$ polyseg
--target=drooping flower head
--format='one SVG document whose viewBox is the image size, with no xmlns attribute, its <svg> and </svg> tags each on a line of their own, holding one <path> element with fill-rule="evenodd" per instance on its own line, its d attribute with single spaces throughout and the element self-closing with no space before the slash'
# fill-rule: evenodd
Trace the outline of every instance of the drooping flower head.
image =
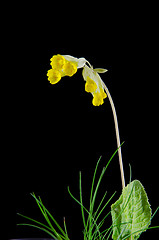
<svg viewBox="0 0 159 240">
<path fill-rule="evenodd" d="M 98 73 L 103 73 L 107 71 L 106 69 L 93 69 L 93 68 L 88 61 L 84 58 L 76 58 L 69 55 L 63 55 L 57 54 L 59 55 L 55 55 L 50 59 L 52 63 L 50 63 L 52 68 L 47 72 L 48 80 L 49 80 L 51 84 L 55 84 L 59 82 L 60 81 L 62 77 L 67 76 L 71 77 L 72 76 L 76 73 L 78 68 L 83 68 L 83 77 L 86 82 L 85 87 L 85 91 L 90 93 L 94 96 L 92 102 L 94 106 L 98 106 L 103 104 L 105 102 L 103 101 L 107 96 L 103 87 L 103 82 Z"/>
<path fill-rule="evenodd" d="M 103 86 L 103 82 L 98 73 L 99 72 L 106 72 L 106 70 L 104 69 L 95 69 L 91 68 L 86 65 L 85 66 L 83 70 L 83 77 L 86 82 L 85 87 L 85 91 L 91 93 L 93 95 L 93 99 L 92 102 L 94 106 L 98 106 L 103 104 L 105 102 L 103 101 L 107 96 L 104 90 Z"/>
<path fill-rule="evenodd" d="M 71 77 L 72 76 L 76 73 L 78 68 L 80 68 L 84 66 L 86 61 L 84 58 L 75 58 L 71 56 L 67 55 L 61 55 L 57 54 L 59 55 L 55 55 L 49 60 L 51 61 L 50 65 L 52 66 L 52 69 L 48 70 L 47 75 L 49 80 L 51 84 L 55 84 L 60 81 L 62 77 L 67 76 Z"/>
</svg>

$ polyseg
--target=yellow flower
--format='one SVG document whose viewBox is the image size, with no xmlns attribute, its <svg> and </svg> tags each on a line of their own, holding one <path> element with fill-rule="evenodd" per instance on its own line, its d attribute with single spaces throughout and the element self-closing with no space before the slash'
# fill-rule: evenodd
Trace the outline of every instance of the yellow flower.
<svg viewBox="0 0 159 240">
<path fill-rule="evenodd" d="M 83 71 L 83 77 L 86 82 L 85 87 L 85 91 L 88 92 L 92 93 L 93 97 L 92 103 L 94 106 L 98 106 L 103 104 L 105 102 L 103 101 L 107 96 L 104 90 L 103 86 L 103 82 L 98 73 L 99 72 L 106 72 L 106 70 L 102 69 L 94 69 L 91 67 L 87 67 L 89 66 L 85 65 Z"/>
<path fill-rule="evenodd" d="M 97 84 L 88 76 L 87 75 L 87 80 L 85 86 L 85 91 L 88 92 L 94 92 L 97 88 Z"/>
<path fill-rule="evenodd" d="M 50 59 L 51 63 L 50 63 L 52 68 L 47 72 L 48 79 L 51 84 L 55 84 L 59 82 L 60 81 L 62 77 L 67 76 L 71 77 L 76 73 L 79 68 L 83 68 L 83 72 L 82 72 L 84 80 L 86 81 L 85 86 L 85 91 L 92 94 L 93 96 L 92 104 L 95 106 L 99 106 L 103 104 L 104 100 L 107 96 L 107 95 L 104 89 L 104 84 L 98 73 L 104 73 L 108 70 L 100 68 L 93 69 L 93 68 L 89 62 L 84 58 L 76 58 L 72 56 L 68 55 L 62 55 L 58 54 L 56 55 L 55 55 Z"/>
<path fill-rule="evenodd" d="M 94 106 L 98 106 L 103 104 L 104 103 L 103 98 L 104 100 L 107 96 L 105 92 L 104 93 L 103 89 L 101 89 L 100 92 L 97 92 L 92 95 L 94 96 L 92 102 Z"/>
<path fill-rule="evenodd" d="M 67 76 L 71 77 L 72 76 L 76 73 L 78 68 L 80 68 L 84 67 L 85 63 L 87 62 L 85 58 L 76 58 L 69 55 L 63 55 L 57 54 L 59 55 L 55 55 L 50 59 L 51 63 L 52 69 L 50 69 L 47 73 L 48 79 L 52 85 L 60 81 L 62 77 Z"/>
<path fill-rule="evenodd" d="M 63 69 L 63 71 L 66 76 L 70 76 L 70 77 L 74 75 L 77 71 L 77 63 L 75 63 L 67 61 L 64 66 Z"/>
<path fill-rule="evenodd" d="M 50 63 L 53 69 L 55 69 L 59 71 L 62 70 L 63 67 L 66 61 L 64 57 L 63 56 L 58 54 L 59 55 L 55 55 L 50 59 L 51 63 Z"/>
<path fill-rule="evenodd" d="M 49 80 L 51 84 L 55 84 L 61 80 L 61 76 L 60 72 L 54 69 L 50 69 L 50 71 L 49 69 L 47 73 L 48 79 Z"/>
</svg>

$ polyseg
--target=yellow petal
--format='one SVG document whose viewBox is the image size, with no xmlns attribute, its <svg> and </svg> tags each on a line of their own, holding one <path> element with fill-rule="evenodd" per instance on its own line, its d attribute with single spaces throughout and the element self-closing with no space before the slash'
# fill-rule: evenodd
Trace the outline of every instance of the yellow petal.
<svg viewBox="0 0 159 240">
<path fill-rule="evenodd" d="M 61 80 L 61 76 L 60 72 L 54 69 L 49 69 L 51 70 L 48 70 L 47 74 L 49 82 L 52 84 L 55 84 Z"/>
<path fill-rule="evenodd" d="M 104 102 L 102 97 L 100 93 L 98 91 L 96 94 L 95 92 L 92 102 L 94 106 L 99 106 L 103 104 Z"/>
<path fill-rule="evenodd" d="M 87 77 L 87 80 L 85 86 L 85 91 L 88 92 L 94 92 L 97 88 L 97 84 L 89 77 Z"/>
<path fill-rule="evenodd" d="M 102 88 L 101 90 L 100 88 L 100 92 L 93 93 L 93 97 L 92 104 L 95 106 L 99 106 L 103 104 L 104 103 L 103 98 L 104 100 L 107 96 L 107 95 Z"/>
<path fill-rule="evenodd" d="M 72 56 L 68 55 L 63 55 L 63 56 L 67 61 L 76 63 L 77 65 L 77 69 L 80 68 L 84 67 L 85 63 L 86 65 L 87 60 L 84 58 L 76 58 Z"/>
<path fill-rule="evenodd" d="M 63 71 L 66 76 L 70 76 L 70 77 L 74 75 L 77 71 L 77 64 L 76 63 L 67 61 L 64 65 L 63 67 Z"/>
<path fill-rule="evenodd" d="M 51 63 L 50 63 L 53 69 L 59 70 L 63 70 L 62 69 L 66 61 L 65 59 L 62 55 L 58 54 L 59 55 L 55 55 L 50 59 L 51 61 Z"/>
<path fill-rule="evenodd" d="M 103 89 L 101 87 L 100 92 L 100 93 L 103 99 L 107 98 L 107 95 Z"/>
</svg>

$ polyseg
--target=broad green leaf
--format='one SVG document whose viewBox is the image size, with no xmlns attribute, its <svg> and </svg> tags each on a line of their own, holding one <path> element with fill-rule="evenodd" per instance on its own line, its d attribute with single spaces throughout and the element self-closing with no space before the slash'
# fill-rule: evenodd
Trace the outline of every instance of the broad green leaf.
<svg viewBox="0 0 159 240">
<path fill-rule="evenodd" d="M 113 240 L 122 240 L 120 239 L 134 240 L 138 239 L 140 235 L 144 230 L 145 232 L 150 224 L 151 218 L 151 210 L 147 195 L 142 185 L 139 180 L 134 180 L 124 188 L 122 193 L 120 197 L 111 207 L 111 211 L 113 226 L 113 237 L 112 235 Z"/>
</svg>

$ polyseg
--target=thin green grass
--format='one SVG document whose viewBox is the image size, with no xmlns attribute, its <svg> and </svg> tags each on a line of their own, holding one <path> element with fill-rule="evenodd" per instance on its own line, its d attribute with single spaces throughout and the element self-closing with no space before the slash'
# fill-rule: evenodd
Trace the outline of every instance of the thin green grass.
<svg viewBox="0 0 159 240">
<path fill-rule="evenodd" d="M 46 221 L 47 225 L 40 222 L 34 219 L 28 217 L 24 215 L 18 213 L 18 215 L 22 217 L 31 221 L 32 222 L 36 223 L 36 225 L 31 224 L 27 223 L 22 223 L 17 225 L 29 226 L 37 228 L 45 232 L 51 236 L 52 237 L 58 240 L 66 240 L 70 239 L 68 237 L 66 226 L 65 220 L 64 223 L 64 229 L 66 230 L 63 230 L 52 215 L 47 209 L 42 202 L 41 198 L 39 196 L 39 199 L 36 197 L 34 193 L 30 195 L 32 195 L 36 201 L 40 210 Z"/>
<path fill-rule="evenodd" d="M 80 205 L 83 224 L 84 228 L 83 232 L 84 240 L 109 240 L 111 237 L 114 228 L 118 226 L 112 224 L 106 227 L 106 222 L 107 218 L 111 213 L 111 209 L 105 214 L 105 209 L 113 198 L 117 192 L 114 192 L 106 201 L 107 193 L 106 191 L 98 205 L 96 203 L 97 197 L 101 183 L 101 182 L 106 171 L 115 154 L 117 153 L 118 149 L 117 149 L 112 156 L 106 165 L 102 170 L 102 171 L 97 180 L 97 173 L 101 159 L 100 157 L 96 165 L 92 181 L 90 193 L 89 205 L 88 208 L 85 207 L 83 202 L 82 183 L 82 175 L 79 171 L 79 200 L 73 195 L 68 186 L 68 192 L 72 199 Z M 36 228 L 45 232 L 53 238 L 57 240 L 69 240 L 66 224 L 65 217 L 64 220 L 64 229 L 62 229 L 50 212 L 47 209 L 44 205 L 40 197 L 38 199 L 34 193 L 30 194 L 35 200 L 44 218 L 46 223 L 42 223 L 34 219 L 18 213 L 18 215 L 30 221 L 32 223 L 22 223 L 17 225 L 30 226 Z M 122 236 L 129 222 L 119 224 L 125 225 L 117 240 L 121 240 L 128 239 L 136 232 L 134 232 L 127 236 L 122 238 Z M 132 189 L 125 202 L 124 206 L 119 215 L 120 216 L 126 207 L 130 199 L 132 193 Z M 151 219 L 155 216 L 159 209 L 159 206 L 154 213 Z M 159 226 L 155 226 L 153 227 L 148 227 L 147 229 L 159 228 Z M 138 231 L 140 234 L 146 230 L 145 228 Z M 132 176 L 131 169 L 131 165 L 130 167 L 130 183 Z"/>
<path fill-rule="evenodd" d="M 89 205 L 89 210 L 83 205 L 82 192 L 82 180 L 81 173 L 80 171 L 79 178 L 79 184 L 80 200 L 74 197 L 69 188 L 68 187 L 68 191 L 70 195 L 81 207 L 81 211 L 84 228 L 84 240 L 96 240 L 96 239 L 100 240 L 104 239 L 100 229 L 103 225 L 106 219 L 111 212 L 110 210 L 108 214 L 107 214 L 99 221 L 98 221 L 108 204 L 112 199 L 116 193 L 116 192 L 104 203 L 107 193 L 106 191 L 104 195 L 98 206 L 97 206 L 95 211 L 95 206 L 97 195 L 101 182 L 106 171 L 109 165 L 116 153 L 117 153 L 118 149 L 117 149 L 112 156 L 106 165 L 102 170 L 102 171 L 97 181 L 97 182 L 95 186 L 97 172 L 101 158 L 101 156 L 99 159 L 96 165 L 93 177 L 91 189 Z M 104 232 L 104 235 L 106 235 L 106 232 Z M 87 214 L 87 216 L 84 215 Z"/>
</svg>

